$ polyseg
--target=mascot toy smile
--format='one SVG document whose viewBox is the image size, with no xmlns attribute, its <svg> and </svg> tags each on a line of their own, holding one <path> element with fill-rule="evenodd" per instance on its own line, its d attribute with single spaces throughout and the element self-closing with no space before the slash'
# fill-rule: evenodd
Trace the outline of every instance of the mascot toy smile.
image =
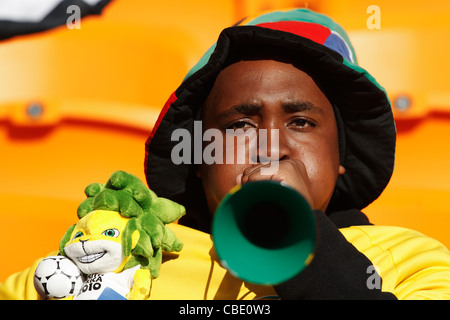
<svg viewBox="0 0 450 320">
<path fill-rule="evenodd" d="M 134 299 L 146 299 L 150 296 L 152 279 L 158 277 L 161 264 L 163 251 L 172 252 L 181 250 L 183 245 L 166 225 L 179 219 L 185 214 L 185 208 L 178 204 L 167 199 L 159 198 L 136 177 L 123 171 L 113 173 L 106 184 L 93 183 L 84 190 L 88 198 L 79 205 L 77 213 L 79 218 L 78 223 L 69 228 L 60 242 L 60 254 L 69 258 L 75 263 L 84 275 L 84 282 L 79 291 L 68 299 L 99 299 L 107 293 L 113 293 L 113 298 Z"/>
</svg>

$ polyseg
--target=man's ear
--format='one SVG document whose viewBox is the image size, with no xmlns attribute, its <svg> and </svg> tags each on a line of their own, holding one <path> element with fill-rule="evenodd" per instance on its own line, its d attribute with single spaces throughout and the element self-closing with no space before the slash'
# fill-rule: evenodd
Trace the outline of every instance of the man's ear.
<svg viewBox="0 0 450 320">
<path fill-rule="evenodd" d="M 346 170 L 345 167 L 344 167 L 341 165 L 339 165 L 338 172 L 339 175 L 341 175 L 345 174 Z"/>
</svg>

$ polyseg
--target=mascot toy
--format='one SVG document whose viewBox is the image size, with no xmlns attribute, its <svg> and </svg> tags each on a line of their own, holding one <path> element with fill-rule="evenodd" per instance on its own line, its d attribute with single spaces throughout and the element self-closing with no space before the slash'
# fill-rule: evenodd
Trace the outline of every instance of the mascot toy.
<svg viewBox="0 0 450 320">
<path fill-rule="evenodd" d="M 79 219 L 78 223 L 67 230 L 60 243 L 59 254 L 72 260 L 80 270 L 84 280 L 80 289 L 62 298 L 78 300 L 119 299 L 139 300 L 150 298 L 152 279 L 158 277 L 162 259 L 162 252 L 179 252 L 183 245 L 166 225 L 176 221 L 185 214 L 185 208 L 178 204 L 167 199 L 157 197 L 155 193 L 149 189 L 135 176 L 122 171 L 114 172 L 106 184 L 93 183 L 85 189 L 87 199 L 80 204 L 77 212 Z M 47 293 L 43 293 L 38 290 L 42 298 L 52 297 Z"/>
</svg>

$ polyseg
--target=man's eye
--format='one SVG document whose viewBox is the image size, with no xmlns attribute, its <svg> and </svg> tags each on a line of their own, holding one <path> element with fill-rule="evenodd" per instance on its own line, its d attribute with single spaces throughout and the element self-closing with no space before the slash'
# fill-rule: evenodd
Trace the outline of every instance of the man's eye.
<svg viewBox="0 0 450 320">
<path fill-rule="evenodd" d="M 237 121 L 227 126 L 226 129 L 233 129 L 231 130 L 244 129 L 244 130 L 247 129 L 255 127 L 250 123 L 246 121 Z"/>
<path fill-rule="evenodd" d="M 120 233 L 119 230 L 115 229 L 109 229 L 105 230 L 102 234 L 108 237 L 114 237 L 114 238 L 118 237 Z"/>
<path fill-rule="evenodd" d="M 74 235 L 73 239 L 75 239 L 83 236 L 83 233 L 82 232 L 78 232 Z"/>
<path fill-rule="evenodd" d="M 313 122 L 309 120 L 302 118 L 297 118 L 299 119 L 295 119 L 289 123 L 289 126 L 292 126 L 301 128 L 316 127 L 316 124 Z"/>
</svg>

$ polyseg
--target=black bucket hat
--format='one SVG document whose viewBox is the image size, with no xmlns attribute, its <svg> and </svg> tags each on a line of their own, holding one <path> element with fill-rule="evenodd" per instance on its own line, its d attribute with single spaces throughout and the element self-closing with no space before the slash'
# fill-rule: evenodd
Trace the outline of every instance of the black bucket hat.
<svg viewBox="0 0 450 320">
<path fill-rule="evenodd" d="M 160 196 L 179 202 L 186 206 L 188 213 L 185 218 L 211 219 L 210 215 L 197 212 L 206 208 L 201 184 L 193 173 L 193 165 L 185 164 L 174 164 L 171 158 L 171 151 L 178 141 L 171 141 L 172 131 L 183 127 L 193 134 L 194 121 L 199 119 L 202 105 L 220 71 L 232 61 L 249 52 L 277 52 L 290 59 L 313 78 L 333 105 L 338 125 L 341 163 L 346 169 L 346 173 L 338 178 L 334 193 L 327 209 L 327 213 L 356 208 L 361 210 L 379 197 L 391 178 L 394 166 L 396 137 L 396 129 L 391 106 L 386 92 L 367 71 L 358 66 L 354 50 L 344 30 L 328 17 L 306 9 L 268 12 L 255 18 L 248 18 L 238 25 L 223 30 L 217 42 L 188 74 L 166 103 L 154 128 L 146 143 L 145 171 L 149 187 Z"/>
</svg>

